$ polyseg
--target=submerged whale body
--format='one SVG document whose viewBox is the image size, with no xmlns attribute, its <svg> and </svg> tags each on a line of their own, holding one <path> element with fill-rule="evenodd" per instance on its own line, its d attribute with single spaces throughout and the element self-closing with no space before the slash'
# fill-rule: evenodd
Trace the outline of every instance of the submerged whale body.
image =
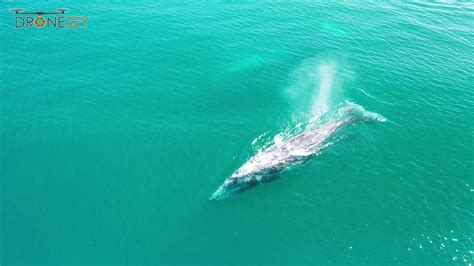
<svg viewBox="0 0 474 266">
<path fill-rule="evenodd" d="M 375 113 L 367 111 L 362 107 L 353 103 L 347 103 L 339 111 L 336 119 L 323 124 L 313 129 L 308 130 L 277 143 L 265 149 L 260 151 L 246 162 L 229 177 L 224 182 L 211 196 L 209 200 L 219 200 L 227 197 L 236 192 L 242 191 L 263 182 L 268 182 L 276 178 L 278 173 L 289 167 L 306 161 L 330 144 L 328 141 L 333 134 L 349 123 L 361 121 L 376 121 L 385 122 L 385 118 Z"/>
</svg>

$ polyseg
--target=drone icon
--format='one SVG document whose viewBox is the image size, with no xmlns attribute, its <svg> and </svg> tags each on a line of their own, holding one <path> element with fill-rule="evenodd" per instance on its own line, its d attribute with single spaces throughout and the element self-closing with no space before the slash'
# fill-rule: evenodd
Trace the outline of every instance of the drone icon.
<svg viewBox="0 0 474 266">
<path fill-rule="evenodd" d="M 57 11 L 42 12 L 44 11 L 34 12 L 28 12 L 23 9 L 17 8 L 13 8 L 8 11 L 15 13 L 16 14 L 32 14 L 40 16 L 47 14 L 65 14 L 65 13 L 70 11 L 70 9 L 66 8 L 60 8 L 55 10 Z"/>
</svg>

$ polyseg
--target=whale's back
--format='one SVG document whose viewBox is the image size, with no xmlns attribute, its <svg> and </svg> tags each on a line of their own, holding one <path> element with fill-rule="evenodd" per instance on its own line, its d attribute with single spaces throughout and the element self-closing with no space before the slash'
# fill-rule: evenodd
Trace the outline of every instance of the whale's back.
<svg viewBox="0 0 474 266">
<path fill-rule="evenodd" d="M 220 199 L 226 197 L 236 191 L 240 191 L 264 181 L 275 179 L 267 177 L 275 177 L 277 173 L 286 169 L 293 165 L 305 162 L 308 159 L 320 153 L 321 150 L 331 144 L 332 135 L 346 125 L 352 122 L 362 121 L 366 122 L 371 121 L 385 121 L 386 119 L 378 114 L 366 111 L 363 107 L 352 103 L 348 103 L 339 109 L 331 119 L 315 128 L 309 129 L 303 132 L 283 140 L 276 141 L 273 145 L 260 151 L 246 162 L 239 168 L 228 178 L 224 182 L 211 197 L 211 199 Z"/>
</svg>

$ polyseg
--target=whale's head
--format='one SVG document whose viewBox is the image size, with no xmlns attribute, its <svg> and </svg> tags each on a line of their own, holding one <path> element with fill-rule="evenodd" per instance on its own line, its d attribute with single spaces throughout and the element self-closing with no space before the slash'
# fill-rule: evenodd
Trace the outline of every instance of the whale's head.
<svg viewBox="0 0 474 266">
<path fill-rule="evenodd" d="M 210 196 L 209 200 L 220 200 L 228 197 L 235 193 L 239 192 L 253 186 L 257 185 L 261 180 L 260 176 L 254 175 L 253 174 L 247 175 L 242 175 L 244 176 L 234 174 L 225 180 L 223 184 Z"/>
<path fill-rule="evenodd" d="M 346 106 L 345 106 L 339 110 L 339 115 L 346 115 L 356 120 L 354 121 L 358 121 L 357 120 L 365 122 L 386 122 L 387 120 L 385 117 L 379 114 L 369 111 L 366 110 L 361 106 L 357 104 L 349 102 L 345 102 Z"/>
</svg>

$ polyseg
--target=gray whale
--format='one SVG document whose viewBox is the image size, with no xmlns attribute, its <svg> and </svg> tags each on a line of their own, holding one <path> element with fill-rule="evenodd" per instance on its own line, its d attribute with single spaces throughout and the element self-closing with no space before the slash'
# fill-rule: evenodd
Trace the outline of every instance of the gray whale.
<svg viewBox="0 0 474 266">
<path fill-rule="evenodd" d="M 247 161 L 230 176 L 224 182 L 209 198 L 211 200 L 218 200 L 226 198 L 236 192 L 241 191 L 254 186 L 260 183 L 270 181 L 276 178 L 276 174 L 293 165 L 305 162 L 318 153 L 329 144 L 328 140 L 333 134 L 348 124 L 361 121 L 378 121 L 383 122 L 387 120 L 379 114 L 367 111 L 362 107 L 353 103 L 347 102 L 343 107 L 338 110 L 337 119 L 332 120 L 317 127 L 288 138 L 284 141 L 275 144 L 265 149 L 261 150 Z"/>
</svg>

